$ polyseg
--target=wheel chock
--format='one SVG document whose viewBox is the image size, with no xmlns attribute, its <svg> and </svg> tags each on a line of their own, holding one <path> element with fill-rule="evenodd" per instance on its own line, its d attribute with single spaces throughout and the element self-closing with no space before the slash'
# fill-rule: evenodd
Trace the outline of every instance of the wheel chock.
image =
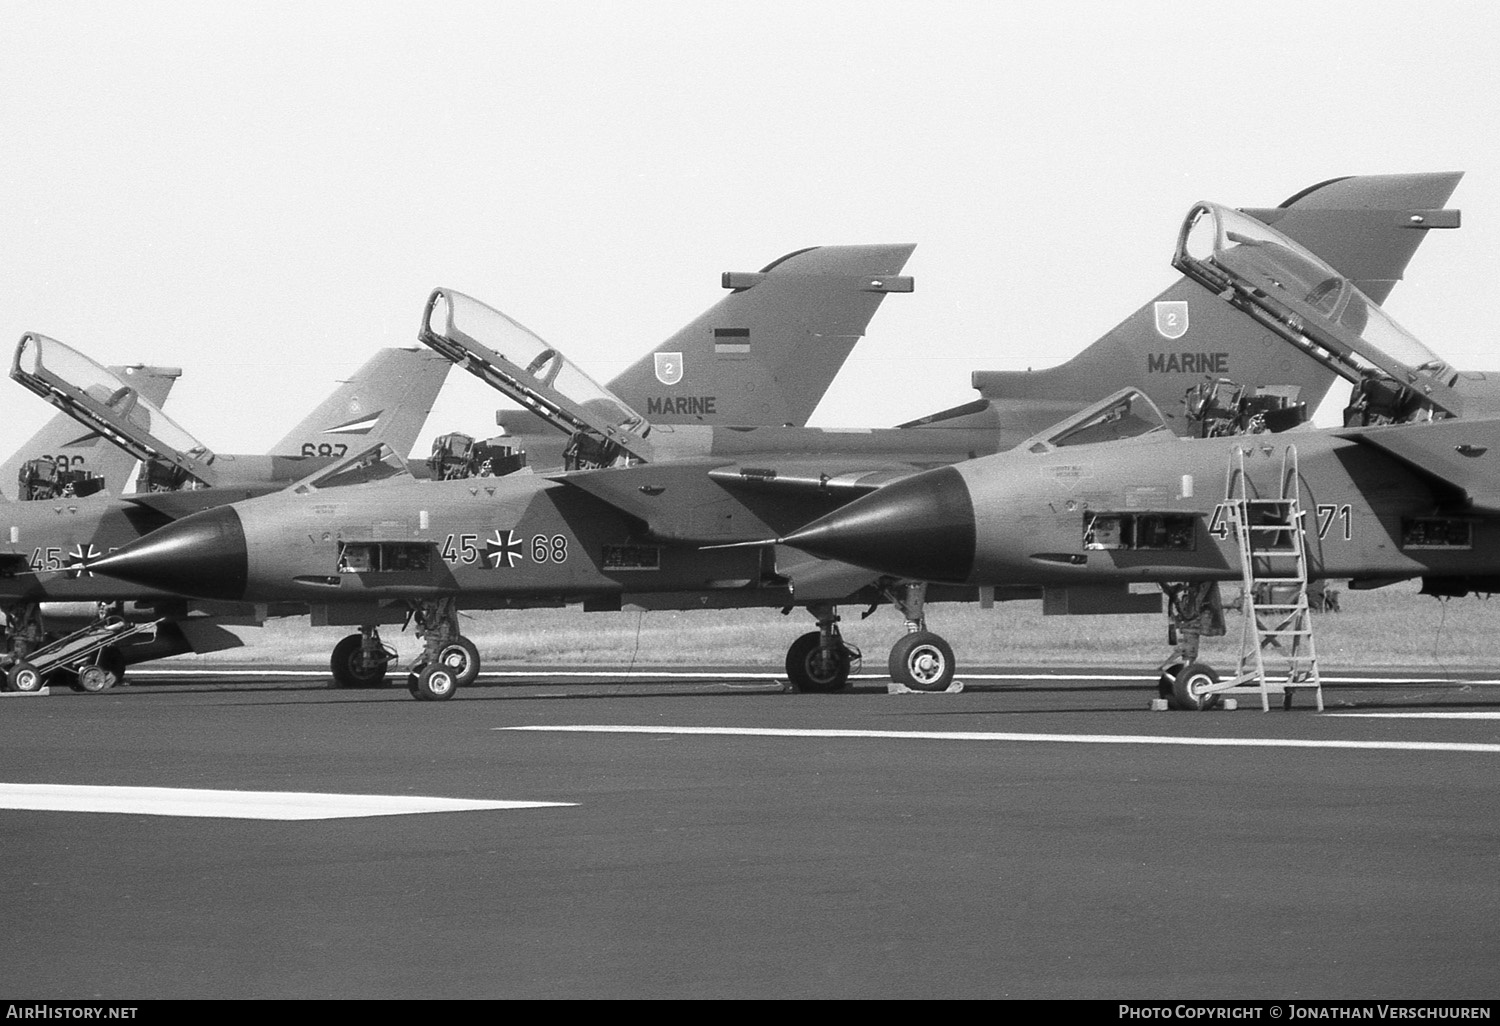
<svg viewBox="0 0 1500 1026">
<path fill-rule="evenodd" d="M 893 680 L 887 682 L 888 694 L 960 694 L 964 689 L 963 683 L 958 680 L 953 680 L 946 689 L 940 692 L 922 691 L 911 688 L 899 682 Z"/>
<path fill-rule="evenodd" d="M 50 694 L 50 687 L 45 685 L 38 690 L 31 692 L 22 692 L 0 691 L 0 698 L 21 698 L 46 696 Z"/>
<path fill-rule="evenodd" d="M 1149 704 L 1150 711 L 1157 712 L 1167 711 L 1171 708 L 1168 700 L 1163 698 L 1152 698 Z M 1237 700 L 1228 697 L 1222 699 L 1213 707 L 1225 711 L 1237 711 Z"/>
</svg>

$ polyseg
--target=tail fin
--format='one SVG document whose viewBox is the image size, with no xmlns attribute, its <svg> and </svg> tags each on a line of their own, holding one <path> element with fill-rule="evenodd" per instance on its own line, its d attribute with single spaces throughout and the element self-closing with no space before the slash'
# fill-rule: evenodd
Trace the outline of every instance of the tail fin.
<svg viewBox="0 0 1500 1026">
<path fill-rule="evenodd" d="M 16 499 L 18 495 L 18 479 L 22 466 L 33 459 L 50 458 L 58 469 L 103 477 L 105 489 L 116 495 L 120 494 L 135 468 L 137 458 L 106 439 L 96 431 L 82 425 L 67 413 L 59 412 L 0 466 L 0 492 L 6 499 Z M 136 390 L 139 395 L 159 407 L 164 403 L 181 372 L 179 368 L 134 365 L 109 367 L 109 371 Z"/>
<path fill-rule="evenodd" d="M 756 273 L 725 272 L 721 283 L 732 292 L 609 383 L 609 390 L 657 424 L 805 425 L 888 292 L 912 292 L 912 280 L 899 274 L 916 246 L 904 244 L 813 247 L 786 255 Z"/>
<path fill-rule="evenodd" d="M 1315 410 L 1336 380 L 1332 371 L 1290 347 L 1248 317 L 1205 294 L 1202 288 L 1184 277 L 1067 363 L 1038 371 L 975 371 L 972 385 L 996 405 L 1003 424 L 1031 434 L 1124 383 L 1138 385 L 1170 418 L 1180 412 L 1185 392 L 1209 378 L 1226 378 L 1260 392 L 1283 396 Z M 1342 177 L 1302 190 L 1277 208 L 1245 210 L 1331 262 L 1379 301 L 1386 298 L 1430 228 L 1458 226 L 1458 212 L 1442 209 L 1461 179 L 1461 172 Z"/>
<path fill-rule="evenodd" d="M 304 456 L 340 456 L 373 441 L 383 440 L 404 457 L 410 453 L 452 365 L 440 355 L 424 348 L 388 348 L 377 351 L 360 369 L 269 451 L 271 455 Z"/>
</svg>

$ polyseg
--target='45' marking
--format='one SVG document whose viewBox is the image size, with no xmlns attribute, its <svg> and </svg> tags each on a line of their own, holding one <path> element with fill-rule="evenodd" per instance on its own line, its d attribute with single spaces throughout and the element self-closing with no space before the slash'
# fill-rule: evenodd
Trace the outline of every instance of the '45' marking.
<svg viewBox="0 0 1500 1026">
<path fill-rule="evenodd" d="M 1352 541 L 1352 504 L 1320 504 L 1316 506 L 1316 535 L 1319 541 L 1326 540 L 1336 521 L 1341 527 L 1338 536 L 1343 541 Z M 1215 506 L 1206 532 L 1221 541 L 1229 536 L 1229 519 L 1228 512 L 1231 504 L 1221 503 Z"/>
<path fill-rule="evenodd" d="M 32 570 L 37 572 L 63 569 L 64 564 L 62 558 L 63 550 L 59 547 L 48 547 L 44 549 L 39 547 L 34 550 L 29 564 Z"/>
<path fill-rule="evenodd" d="M 450 533 L 446 538 L 441 550 L 441 556 L 447 563 L 471 565 L 479 561 L 481 554 L 477 544 L 479 535 L 473 534 L 463 534 L 456 536 Z"/>
</svg>

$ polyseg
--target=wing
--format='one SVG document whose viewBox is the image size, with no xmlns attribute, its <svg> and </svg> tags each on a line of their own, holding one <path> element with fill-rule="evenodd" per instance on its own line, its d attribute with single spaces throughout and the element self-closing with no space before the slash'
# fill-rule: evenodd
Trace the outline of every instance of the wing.
<svg viewBox="0 0 1500 1026">
<path fill-rule="evenodd" d="M 1451 495 L 1450 502 L 1480 515 L 1500 516 L 1500 416 L 1469 420 L 1450 419 L 1423 424 L 1410 424 L 1347 430 L 1339 436 L 1381 451 L 1446 487 Z"/>
</svg>

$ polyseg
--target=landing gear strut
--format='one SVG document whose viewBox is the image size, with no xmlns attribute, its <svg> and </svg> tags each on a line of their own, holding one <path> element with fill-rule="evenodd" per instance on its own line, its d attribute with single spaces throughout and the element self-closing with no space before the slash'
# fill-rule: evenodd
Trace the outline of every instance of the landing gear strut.
<svg viewBox="0 0 1500 1026">
<path fill-rule="evenodd" d="M 1200 694 L 1201 688 L 1217 680 L 1217 675 L 1211 667 L 1198 662 L 1201 637 L 1221 637 L 1227 632 L 1218 582 L 1163 583 L 1162 588 L 1167 597 L 1168 641 L 1174 646 L 1170 655 L 1158 668 L 1158 694 L 1178 710 L 1200 710 L 1213 703 L 1213 699 L 1204 699 Z"/>
<path fill-rule="evenodd" d="M 347 636 L 334 647 L 331 658 L 331 670 L 335 687 L 344 688 L 368 688 L 381 686 L 385 682 L 388 666 L 396 657 L 396 652 L 383 644 L 376 626 L 360 626 L 360 633 Z"/>
<path fill-rule="evenodd" d="M 480 671 L 480 657 L 476 646 L 459 633 L 456 604 L 452 597 L 413 603 L 411 618 L 424 645 L 423 653 L 408 675 L 408 689 L 418 700 L 439 701 L 449 699 L 459 686 L 473 683 Z"/>
<path fill-rule="evenodd" d="M 851 666 L 861 658 L 858 650 L 844 642 L 838 629 L 839 618 L 834 607 L 828 603 L 808 606 L 809 612 L 816 618 L 819 630 L 802 635 L 789 647 L 786 658 L 786 669 L 789 680 L 798 691 L 815 693 L 832 693 L 847 688 Z"/>
<path fill-rule="evenodd" d="M 890 651 L 888 667 L 891 680 L 917 691 L 940 692 L 947 690 L 954 676 L 955 660 L 951 646 L 939 635 L 927 630 L 925 619 L 925 582 L 904 581 L 885 584 L 881 590 L 905 618 L 907 634 L 895 643 Z"/>
<path fill-rule="evenodd" d="M 8 665 L 13 662 L 24 661 L 27 654 L 47 643 L 38 603 L 31 601 L 22 601 L 6 607 L 4 611 L 6 620 L 4 663 Z"/>
</svg>

